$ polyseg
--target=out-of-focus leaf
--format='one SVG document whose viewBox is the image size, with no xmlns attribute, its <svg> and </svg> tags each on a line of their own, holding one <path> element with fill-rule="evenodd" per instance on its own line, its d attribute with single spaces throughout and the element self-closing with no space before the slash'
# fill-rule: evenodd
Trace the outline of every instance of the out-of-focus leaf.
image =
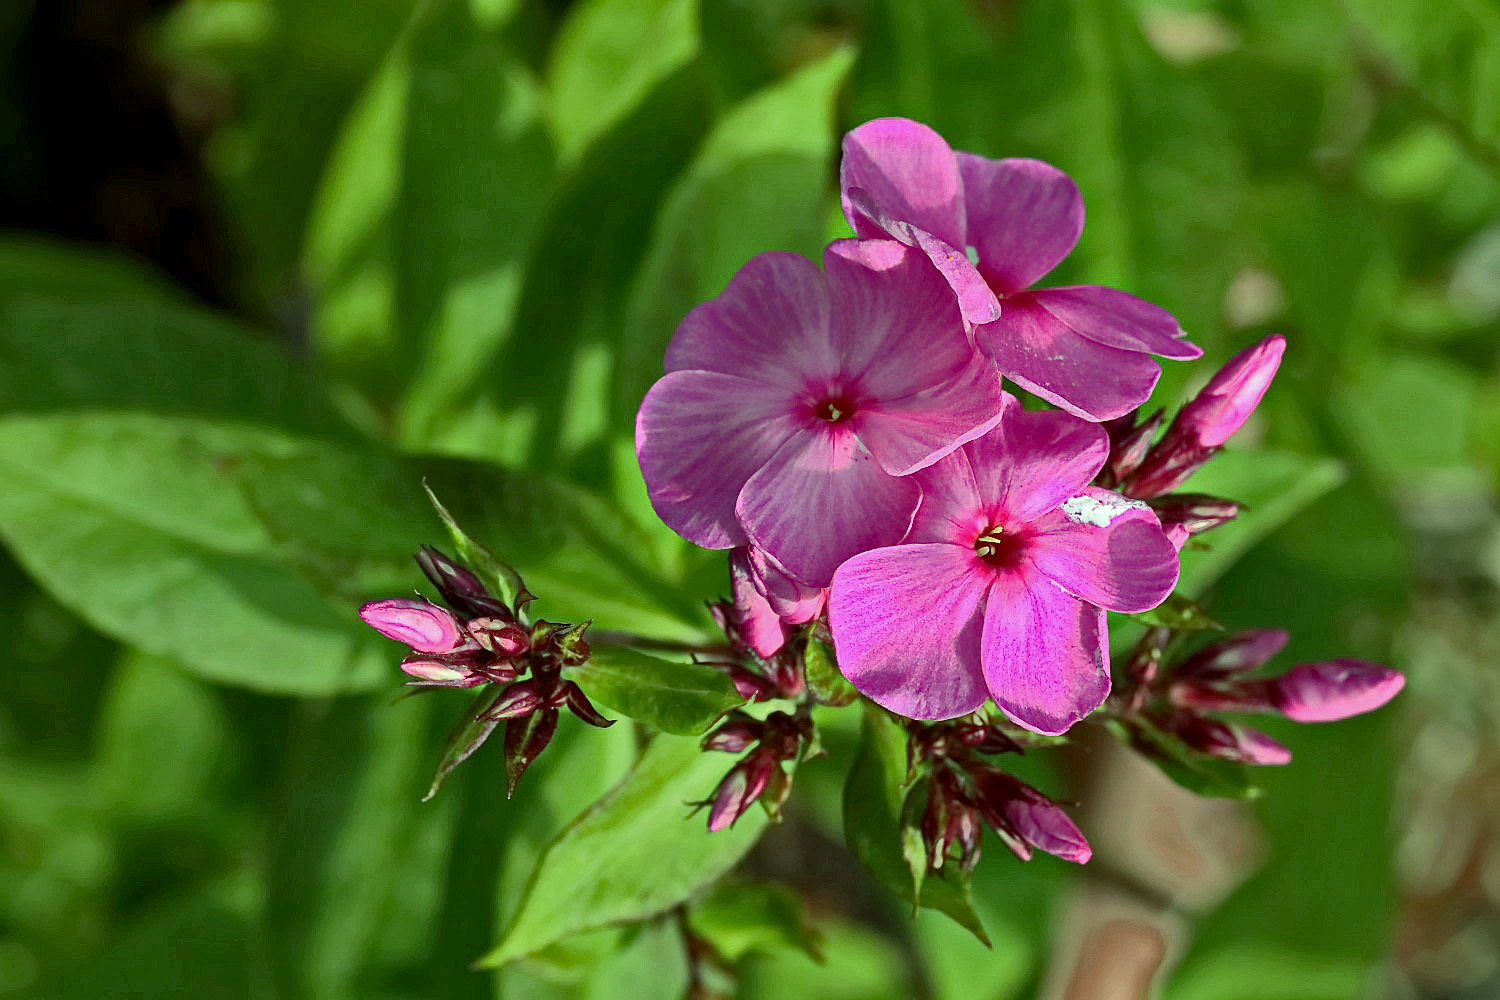
<svg viewBox="0 0 1500 1000">
<path fill-rule="evenodd" d="M 1190 546 L 1183 554 L 1179 592 L 1191 595 L 1200 594 L 1250 548 L 1312 502 L 1337 486 L 1345 477 L 1345 469 L 1339 461 L 1271 450 L 1241 451 L 1231 449 L 1216 456 L 1189 480 L 1188 489 L 1237 500 L 1242 506 L 1240 517 L 1201 536 L 1206 549 L 1199 551 Z"/>
<path fill-rule="evenodd" d="M 1469 423 L 1479 389 L 1479 378 L 1463 368 L 1434 358 L 1410 354 L 1385 356 L 1355 368 L 1336 388 L 1332 400 L 1341 423 L 1357 447 L 1365 465 L 1386 488 L 1401 491 L 1418 489 L 1439 477 L 1451 486 L 1460 477 L 1475 475 L 1467 468 L 1472 460 Z"/>
<path fill-rule="evenodd" d="M 601 627 L 700 642 L 709 623 L 704 611 L 638 558 L 649 546 L 635 542 L 641 531 L 601 499 L 553 479 L 474 462 L 445 459 L 401 459 L 378 451 L 328 447 L 303 441 L 298 446 L 240 467 L 239 476 L 256 512 L 282 553 L 332 599 L 352 607 L 362 601 L 408 591 L 422 579 L 410 557 L 420 546 L 440 539 L 444 531 L 422 490 L 424 481 L 469 534 L 519 571 L 537 600 L 531 610 L 548 620 L 577 622 L 592 618 Z"/>
<path fill-rule="evenodd" d="M 701 753 L 696 740 L 658 735 L 625 781 L 583 814 L 549 846 L 519 908 L 499 944 L 480 961 L 483 966 L 500 966 L 573 934 L 613 924 L 639 920 L 659 914 L 687 898 L 728 871 L 757 841 L 766 821 L 758 810 L 748 812 L 734 827 L 710 835 L 700 818 L 688 817 L 689 803 L 709 797 L 726 768 L 721 755 Z"/>
<path fill-rule="evenodd" d="M 698 0 L 588 0 L 574 7 L 553 45 L 548 75 L 548 124 L 564 160 L 573 160 L 589 143 L 634 108 L 654 85 L 694 57 L 698 46 Z"/>
<path fill-rule="evenodd" d="M 1248 765 L 1223 760 L 1195 752 L 1179 739 L 1141 719 L 1135 719 L 1128 730 L 1113 721 L 1108 725 L 1116 735 L 1132 744 L 1174 781 L 1197 794 L 1210 797 L 1252 799 L 1259 797 L 1262 791 L 1253 781 Z"/>
<path fill-rule="evenodd" d="M 518 613 L 531 596 L 525 588 L 522 578 L 514 568 L 500 560 L 485 546 L 468 535 L 429 487 L 424 482 L 424 491 L 435 512 L 447 531 L 459 561 L 464 563 L 486 583 L 493 594 Z"/>
<path fill-rule="evenodd" d="M 255 341 L 236 325 L 190 306 L 138 298 L 74 303 L 58 299 L 34 299 L 18 296 L 14 306 L 0 312 L 0 412 L 38 412 L 90 410 L 148 410 L 156 413 L 224 418 L 347 436 L 314 379 L 297 369 L 271 345 Z"/>
<path fill-rule="evenodd" d="M 551 176 L 551 153 L 539 126 L 536 83 L 468 3 L 447 0 L 422 7 L 361 95 L 330 160 L 309 230 L 306 254 L 317 297 L 315 332 L 320 349 L 342 376 L 360 387 L 381 410 L 399 407 L 396 430 L 409 445 L 428 445 L 511 328 L 531 232 Z"/>
<path fill-rule="evenodd" d="M 500 723 L 500 719 L 488 719 L 484 716 L 506 692 L 505 685 L 489 685 L 479 693 L 451 732 L 443 748 L 433 780 L 423 797 L 423 801 L 429 801 L 435 796 L 448 776 L 486 741 Z"/>
<path fill-rule="evenodd" d="M 818 965 L 806 956 L 784 951 L 757 956 L 742 965 L 742 980 L 737 996 L 747 1000 L 779 1000 L 792 997 L 816 997 L 820 1000 L 904 1000 L 918 994 L 910 972 L 916 956 L 904 956 L 891 940 L 865 927 L 838 920 L 823 922 L 825 959 Z"/>
<path fill-rule="evenodd" d="M 859 752 L 850 772 L 844 794 L 844 833 L 851 849 L 884 886 L 900 898 L 946 914 L 982 941 L 989 941 L 973 905 L 967 885 L 954 879 L 946 866 L 941 876 L 928 871 L 922 883 L 920 900 L 916 898 L 914 880 L 903 853 L 902 805 L 908 789 L 904 785 L 907 769 L 906 734 L 880 710 L 871 708 L 865 715 L 864 733 Z"/>
<path fill-rule="evenodd" d="M 300 705 L 289 738 L 282 780 L 285 790 L 271 816 L 264 932 L 268 941 L 272 974 L 279 994 L 331 999 L 365 994 L 400 957 L 382 950 L 387 920 L 398 897 L 411 904 L 415 897 L 404 894 L 403 879 L 431 878 L 423 860 L 412 856 L 417 847 L 440 858 L 452 833 L 453 814 L 446 799 L 418 807 L 414 797 L 425 785 L 430 769 L 430 725 L 441 701 L 432 695 L 391 706 L 386 696 L 360 700 L 347 699 Z M 426 941 L 434 928 L 436 900 L 429 894 L 424 907 L 400 912 L 408 942 Z"/>
<path fill-rule="evenodd" d="M 622 414 L 633 413 L 645 391 L 662 370 L 662 357 L 672 331 L 692 307 L 720 293 L 734 273 L 751 257 L 767 250 L 792 250 L 815 256 L 822 241 L 822 207 L 830 197 L 829 181 L 836 144 L 833 128 L 833 105 L 853 58 L 849 49 L 839 49 L 740 103 L 721 118 L 667 198 L 653 227 L 650 244 L 630 296 L 617 383 Z"/>
<path fill-rule="evenodd" d="M 705 899 L 693 905 L 689 912 L 690 925 L 695 932 L 707 938 L 721 954 L 733 961 L 752 951 L 790 950 L 803 952 L 815 961 L 822 961 L 822 934 L 808 920 L 802 901 L 792 890 L 780 885 L 759 884 L 721 887 Z"/>
<path fill-rule="evenodd" d="M 581 665 L 565 668 L 563 675 L 578 683 L 592 701 L 668 734 L 687 736 L 700 734 L 725 712 L 743 702 L 727 673 L 695 663 L 671 661 L 630 649 L 595 644 L 588 660 Z"/>
<path fill-rule="evenodd" d="M 1173 593 L 1159 606 L 1146 612 L 1132 615 L 1133 619 L 1143 624 L 1190 631 L 1219 630 L 1223 628 L 1208 616 L 1205 610 L 1195 602 L 1179 593 Z"/>
<path fill-rule="evenodd" d="M 1240 1000 L 1245 996 L 1246 984 L 1253 982 L 1256 1000 L 1324 1000 L 1367 996 L 1372 971 L 1366 962 L 1321 954 L 1317 950 L 1291 951 L 1255 944 L 1229 946 L 1212 956 L 1212 961 L 1192 966 L 1175 978 L 1165 995 L 1170 1000 Z"/>
<path fill-rule="evenodd" d="M 850 704 L 858 698 L 858 692 L 838 670 L 832 645 L 814 636 L 809 636 L 807 643 L 804 661 L 806 678 L 809 689 L 822 703 L 837 707 Z"/>
<path fill-rule="evenodd" d="M 378 649 L 352 617 L 338 614 L 302 579 L 274 561 L 269 538 L 244 503 L 232 473 L 242 463 L 286 447 L 287 438 L 272 432 L 125 413 L 10 417 L 0 422 L 0 462 L 8 485 L 0 494 L 0 534 L 29 572 L 60 601 L 98 629 L 149 652 L 171 658 L 206 679 L 266 692 L 318 695 L 370 687 L 384 674 Z"/>
<path fill-rule="evenodd" d="M 0 315 L 21 300 L 50 299 L 77 304 L 89 302 L 144 301 L 172 302 L 182 300 L 182 292 L 145 265 L 96 246 L 62 242 L 31 234 L 0 233 Z"/>
</svg>

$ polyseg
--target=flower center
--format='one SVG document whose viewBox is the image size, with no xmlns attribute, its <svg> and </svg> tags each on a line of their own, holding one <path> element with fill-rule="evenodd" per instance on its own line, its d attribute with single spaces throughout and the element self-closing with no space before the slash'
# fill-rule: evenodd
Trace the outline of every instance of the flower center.
<svg viewBox="0 0 1500 1000">
<path fill-rule="evenodd" d="M 1021 538 L 1014 533 L 1006 534 L 1002 526 L 993 524 L 984 529 L 974 540 L 974 549 L 979 558 L 989 565 L 999 567 L 1010 565 L 1020 551 Z"/>
<path fill-rule="evenodd" d="M 855 410 L 854 402 L 847 396 L 841 395 L 824 399 L 813 406 L 812 411 L 814 416 L 821 420 L 831 423 L 839 423 L 851 417 Z"/>
</svg>

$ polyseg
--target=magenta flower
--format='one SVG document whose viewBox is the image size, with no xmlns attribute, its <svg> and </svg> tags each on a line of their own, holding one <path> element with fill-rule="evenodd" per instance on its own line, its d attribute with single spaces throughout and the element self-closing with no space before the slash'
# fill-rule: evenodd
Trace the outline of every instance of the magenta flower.
<svg viewBox="0 0 1500 1000">
<path fill-rule="evenodd" d="M 908 477 L 994 425 L 1003 404 L 998 378 L 975 358 L 948 288 L 920 256 L 893 241 L 836 241 L 825 253 L 826 274 L 810 261 L 790 253 L 761 253 L 742 268 L 719 297 L 694 309 L 679 327 L 666 353 L 666 375 L 649 390 L 636 419 L 637 452 L 653 507 L 666 524 L 695 544 L 718 550 L 752 543 L 767 552 L 795 579 L 813 588 L 826 586 L 838 565 L 854 553 L 900 541 L 920 500 L 917 484 Z"/>
<path fill-rule="evenodd" d="M 1059 411 L 1027 412 L 1010 397 L 999 427 L 919 474 L 924 499 L 904 544 L 859 553 L 837 569 L 830 592 L 829 613 L 840 669 L 861 692 L 889 710 L 914 719 L 948 719 L 977 710 L 989 696 L 1015 723 L 1041 733 L 1059 734 L 1099 706 L 1110 691 L 1105 610 L 1140 613 L 1169 596 L 1178 578 L 1177 554 L 1147 505 L 1089 486 L 1108 454 L 1104 429 Z"/>
<path fill-rule="evenodd" d="M 949 283 L 977 344 L 1005 375 L 1032 393 L 1095 422 L 1119 417 L 1147 400 L 1161 372 L 1151 355 L 1186 361 L 1202 355 L 1167 311 L 1127 293 L 1098 286 L 1030 288 L 1069 254 L 1083 230 L 1084 208 L 1078 189 L 1065 173 L 1041 161 L 1026 159 L 993 160 L 952 150 L 934 130 L 908 119 L 890 118 L 868 122 L 845 136 L 840 177 L 845 215 L 859 237 L 889 237 L 921 250 Z"/>
</svg>

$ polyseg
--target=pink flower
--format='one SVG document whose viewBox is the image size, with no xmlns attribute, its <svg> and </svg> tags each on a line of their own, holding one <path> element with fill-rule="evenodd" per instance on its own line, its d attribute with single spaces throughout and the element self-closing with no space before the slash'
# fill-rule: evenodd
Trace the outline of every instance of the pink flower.
<svg viewBox="0 0 1500 1000">
<path fill-rule="evenodd" d="M 1390 701 L 1404 687 L 1405 677 L 1388 667 L 1362 660 L 1344 658 L 1300 665 L 1272 681 L 1272 701 L 1282 714 L 1298 723 L 1334 721 L 1375 710 Z"/>
<path fill-rule="evenodd" d="M 1109 453 L 1104 429 L 1059 411 L 1027 412 L 1010 397 L 999 426 L 918 475 L 924 498 L 905 543 L 858 554 L 837 569 L 830 592 L 829 612 L 839 665 L 848 678 L 863 694 L 894 712 L 916 719 L 948 719 L 977 710 L 989 696 L 1015 723 L 1040 733 L 1059 734 L 1099 706 L 1110 691 L 1105 610 L 1140 613 L 1169 596 L 1178 578 L 1177 554 L 1147 505 L 1089 486 Z"/>
<path fill-rule="evenodd" d="M 734 613 L 738 633 L 746 644 L 760 657 L 769 658 L 782 648 L 788 636 L 789 627 L 811 621 L 821 613 L 827 597 L 826 588 L 807 587 L 792 577 L 767 554 L 752 546 L 734 549 L 730 556 L 730 567 Z"/>
<path fill-rule="evenodd" d="M 921 256 L 892 241 L 836 241 L 825 253 L 826 274 L 802 257 L 787 253 L 761 253 L 737 273 L 721 296 L 694 309 L 680 325 L 666 353 L 666 375 L 649 390 L 636 419 L 637 452 L 652 504 L 664 522 L 691 542 L 718 550 L 752 543 L 770 554 L 793 578 L 813 588 L 826 586 L 839 563 L 857 552 L 900 541 L 920 500 L 917 484 L 908 477 L 994 425 L 1003 404 L 998 378 L 974 356 L 948 288 Z"/>
<path fill-rule="evenodd" d="M 1151 355 L 1187 361 L 1200 356 L 1169 312 L 1127 293 L 1094 285 L 1030 289 L 1068 255 L 1084 228 L 1084 207 L 1078 190 L 1067 174 L 1041 161 L 1026 159 L 993 160 L 952 150 L 936 131 L 906 118 L 872 120 L 844 137 L 841 185 L 844 212 L 859 237 L 890 237 L 921 250 L 950 284 L 976 342 L 1006 376 L 1029 391 L 1089 420 L 1117 418 L 1147 400 L 1161 372 Z"/>
</svg>

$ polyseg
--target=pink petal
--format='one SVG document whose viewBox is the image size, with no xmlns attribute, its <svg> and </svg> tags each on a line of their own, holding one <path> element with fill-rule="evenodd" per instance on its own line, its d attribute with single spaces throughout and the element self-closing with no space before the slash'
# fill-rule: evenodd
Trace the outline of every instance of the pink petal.
<svg viewBox="0 0 1500 1000">
<path fill-rule="evenodd" d="M 1031 292 L 1007 298 L 1002 318 L 974 330 L 976 344 L 995 362 L 1001 373 L 1035 394 L 1088 420 L 1103 421 L 1122 416 L 1148 399 L 1160 374 L 1160 367 L 1147 355 L 1102 345 L 1074 331 L 1036 303 Z"/>
<path fill-rule="evenodd" d="M 1045 735 L 1059 735 L 1100 706 L 1109 695 L 1108 640 L 1104 611 L 1076 599 L 1043 576 L 1023 571 L 997 573 L 987 601 L 983 634 L 983 658 L 985 681 L 998 707 L 1016 724 Z"/>
<path fill-rule="evenodd" d="M 1036 520 L 1026 556 L 1040 572 L 1080 599 L 1108 610 L 1136 614 L 1157 606 L 1171 594 L 1179 575 L 1178 552 L 1147 506 L 1102 489 L 1090 489 Z"/>
<path fill-rule="evenodd" d="M 462 642 L 464 637 L 457 621 L 448 611 L 426 601 L 409 599 L 386 599 L 364 604 L 359 613 L 362 620 L 386 637 L 402 643 L 419 653 L 440 654 L 450 652 Z"/>
<path fill-rule="evenodd" d="M 779 616 L 756 585 L 755 575 L 749 556 L 754 547 L 746 546 L 734 549 L 729 560 L 735 624 L 742 639 L 759 656 L 768 658 L 781 649 L 786 640 L 786 630 Z"/>
<path fill-rule="evenodd" d="M 897 543 L 906 533 L 921 495 L 913 480 L 893 478 L 881 470 L 871 454 L 851 431 L 816 429 L 796 432 L 746 483 L 740 494 L 736 512 L 750 540 L 773 556 L 794 577 L 812 587 L 826 586 L 840 563 L 861 551 Z"/>
<path fill-rule="evenodd" d="M 1053 269 L 1073 249 L 1084 227 L 1084 204 L 1076 185 L 1063 171 L 1039 160 L 1018 158 L 993 160 L 967 153 L 957 153 L 964 188 L 968 241 L 978 250 L 980 270 L 992 288 L 1005 296 L 1026 289 Z"/>
<path fill-rule="evenodd" d="M 979 534 L 993 523 L 990 516 L 994 501 L 981 493 L 969 455 L 969 447 L 964 447 L 952 453 L 916 475 L 916 479 L 922 490 L 922 498 L 911 529 L 903 541 L 910 543 L 943 542 L 970 548 Z M 1007 397 L 1012 405 L 1015 398 Z"/>
<path fill-rule="evenodd" d="M 1099 426 L 1059 411 L 1025 411 L 1017 404 L 1009 407 L 996 430 L 966 446 L 981 495 L 1002 513 L 1007 528 L 1019 527 L 1081 492 L 1102 467 L 1109 450 L 1107 433 Z"/>
<path fill-rule="evenodd" d="M 1277 371 L 1285 348 L 1285 338 L 1276 333 L 1236 354 L 1180 412 L 1169 430 L 1170 436 L 1183 435 L 1201 448 L 1219 447 L 1237 432 L 1258 405 Z"/>
<path fill-rule="evenodd" d="M 843 363 L 846 383 L 861 401 L 860 435 L 887 473 L 904 476 L 933 462 L 989 428 L 999 416 L 1003 395 L 994 368 L 973 351 L 948 287 L 920 255 L 895 242 L 879 240 L 841 240 L 831 245 L 825 256 L 833 309 L 832 338 Z"/>
<path fill-rule="evenodd" d="M 829 341 L 829 305 L 825 278 L 816 263 L 796 254 L 781 251 L 758 254 L 742 267 L 719 296 L 693 309 L 679 326 L 665 353 L 666 371 L 693 370 L 714 371 L 800 391 L 808 377 L 827 376 L 837 371 L 839 360 Z"/>
<path fill-rule="evenodd" d="M 751 546 L 746 549 L 746 560 L 753 584 L 776 615 L 787 624 L 801 624 L 814 619 L 821 613 L 826 602 L 826 589 L 807 586 L 787 572 L 774 558 L 760 549 Z"/>
<path fill-rule="evenodd" d="M 1329 661 L 1300 665 L 1272 682 L 1273 696 L 1278 709 L 1289 718 L 1299 722 L 1316 722 L 1333 721 L 1372 711 L 1386 704 L 1404 687 L 1405 679 L 1403 675 L 1382 665 L 1355 659 L 1337 659 Z"/>
<path fill-rule="evenodd" d="M 947 719 L 977 710 L 988 697 L 980 666 L 981 619 L 978 609 L 990 576 L 970 551 L 954 545 L 925 544 L 888 547 L 858 554 L 837 569 L 830 592 L 829 613 L 839 668 L 861 693 L 892 712 L 914 719 Z"/>
<path fill-rule="evenodd" d="M 964 198 L 962 182 L 953 151 L 937 132 L 915 121 L 896 117 L 869 121 L 844 136 L 840 180 L 845 215 L 860 237 L 877 237 L 889 233 L 867 211 L 852 205 L 847 192 L 852 188 L 861 189 L 873 207 L 890 218 L 906 222 L 961 250 L 965 247 Z"/>
<path fill-rule="evenodd" d="M 1174 360 L 1194 360 L 1202 355 L 1202 349 L 1183 339 L 1186 335 L 1172 315 L 1161 307 L 1122 291 L 1100 286 L 1068 286 L 1035 290 L 1032 299 L 1064 324 L 1083 336 L 1097 343 L 1126 350 L 1147 353 Z"/>
<path fill-rule="evenodd" d="M 653 386 L 643 401 L 636 422 L 636 449 L 652 506 L 664 522 L 685 539 L 707 548 L 723 550 L 748 541 L 735 516 L 736 499 L 745 483 L 797 429 L 793 418 L 788 415 L 790 404 L 773 389 L 733 376 L 707 371 L 681 371 L 668 373 Z"/>
</svg>

